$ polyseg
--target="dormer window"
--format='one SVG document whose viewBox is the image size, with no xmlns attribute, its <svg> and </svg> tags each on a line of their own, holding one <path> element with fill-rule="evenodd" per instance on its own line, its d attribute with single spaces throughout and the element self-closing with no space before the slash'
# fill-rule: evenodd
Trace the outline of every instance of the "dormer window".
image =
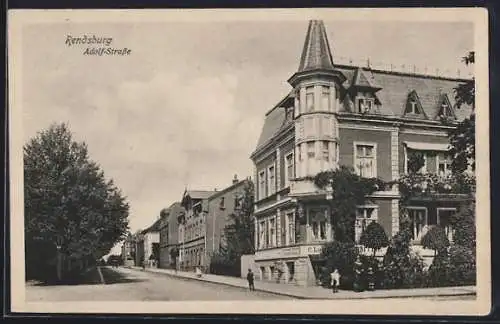
<svg viewBox="0 0 500 324">
<path fill-rule="evenodd" d="M 451 105 L 446 94 L 443 94 L 438 107 L 438 113 L 437 117 L 440 118 L 454 118 L 453 109 L 452 111 Z"/>
<path fill-rule="evenodd" d="M 293 120 L 294 116 L 294 112 L 293 107 L 288 107 L 290 108 L 285 108 L 285 117 L 287 121 L 292 120 Z"/>
<path fill-rule="evenodd" d="M 404 110 L 404 114 L 406 115 L 410 115 L 412 117 L 427 118 L 427 117 L 424 111 L 423 111 L 421 103 L 416 92 L 415 91 L 411 91 L 408 96 L 406 103 L 406 106 Z"/>
<path fill-rule="evenodd" d="M 358 113 L 359 113 L 363 114 L 371 111 L 374 103 L 373 99 L 363 98 L 359 98 L 358 101 Z"/>
<path fill-rule="evenodd" d="M 416 100 L 411 99 L 409 102 L 406 112 L 408 114 L 417 114 L 419 113 L 417 108 L 417 104 Z"/>
</svg>

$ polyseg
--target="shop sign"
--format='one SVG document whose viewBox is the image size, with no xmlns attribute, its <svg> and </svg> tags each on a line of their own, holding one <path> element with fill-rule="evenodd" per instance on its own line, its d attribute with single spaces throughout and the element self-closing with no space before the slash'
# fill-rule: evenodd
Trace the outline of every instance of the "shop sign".
<svg viewBox="0 0 500 324">
<path fill-rule="evenodd" d="M 310 245 L 308 246 L 304 246 L 304 251 L 303 255 L 314 255 L 321 254 L 323 249 L 323 246 L 321 245 Z"/>
<path fill-rule="evenodd" d="M 267 260 L 274 259 L 287 258 L 291 258 L 300 256 L 300 247 L 289 247 L 285 248 L 278 248 L 260 251 L 255 252 L 256 258 L 256 260 Z"/>
</svg>

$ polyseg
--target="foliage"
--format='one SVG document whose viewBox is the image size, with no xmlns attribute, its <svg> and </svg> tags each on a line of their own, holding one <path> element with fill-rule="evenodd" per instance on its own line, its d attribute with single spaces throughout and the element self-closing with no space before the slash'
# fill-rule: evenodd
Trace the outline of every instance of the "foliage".
<svg viewBox="0 0 500 324">
<path fill-rule="evenodd" d="M 471 115 L 459 123 L 456 128 L 450 130 L 449 135 L 451 147 L 450 153 L 453 157 L 452 166 L 452 170 L 456 173 L 462 173 L 470 167 L 474 172 L 475 168 L 475 80 L 472 79 L 458 85 L 455 89 L 455 106 L 459 109 L 464 105 L 471 106 L 472 110 Z M 474 52 L 469 52 L 463 59 L 466 65 L 474 64 L 475 60 L 474 56 Z"/>
<path fill-rule="evenodd" d="M 314 177 L 310 178 L 316 186 L 324 190 L 333 188 L 331 203 L 332 213 L 332 224 L 334 224 L 334 232 L 335 240 L 346 242 L 352 241 L 354 237 L 354 226 L 356 206 L 361 205 L 365 202 L 367 196 L 378 190 L 382 190 L 386 184 L 382 180 L 374 178 L 369 179 L 361 177 L 354 173 L 353 169 L 342 165 L 339 169 L 320 172 Z"/>
<path fill-rule="evenodd" d="M 414 174 L 419 172 L 418 171 L 425 165 L 425 159 L 424 155 L 420 152 L 411 152 L 410 154 L 409 152 L 408 165 L 408 170 L 410 174 Z"/>
<path fill-rule="evenodd" d="M 373 221 L 367 227 L 360 237 L 360 244 L 368 248 L 373 249 L 373 258 L 376 254 L 376 251 L 380 249 L 389 245 L 389 240 L 385 231 L 383 227 L 377 222 Z"/>
<path fill-rule="evenodd" d="M 54 124 L 50 128 L 39 133 L 24 146 L 24 179 L 25 213 L 26 267 L 43 267 L 51 263 L 56 256 L 58 245 L 64 258 L 78 260 L 91 258 L 95 260 L 105 255 L 115 244 L 123 239 L 127 231 L 129 206 L 121 192 L 114 184 L 112 180 L 106 181 L 100 166 L 89 158 L 86 144 L 73 141 L 71 133 L 66 124 Z M 37 254 L 46 255 L 44 259 L 35 262 Z"/>
<path fill-rule="evenodd" d="M 460 206 L 458 213 L 454 214 L 451 220 L 452 225 L 455 230 L 453 237 L 454 244 L 462 246 L 470 249 L 475 252 L 476 246 L 476 233 L 475 210 L 475 202 L 471 201 Z"/>
<path fill-rule="evenodd" d="M 410 288 L 422 286 L 424 273 L 423 272 L 424 265 L 421 257 L 410 252 L 410 236 L 408 230 L 403 227 L 393 238 L 391 243 L 388 248 L 383 260 L 383 270 L 384 272 L 383 287 L 387 289 L 394 288 Z"/>
<path fill-rule="evenodd" d="M 476 285 L 476 255 L 475 251 L 467 247 L 455 244 L 451 246 L 449 253 L 449 262 L 450 264 L 449 277 L 451 280 L 451 285 Z"/>
<path fill-rule="evenodd" d="M 424 248 L 434 250 L 435 254 L 443 255 L 446 254 L 447 250 L 450 245 L 448 238 L 443 228 L 439 226 L 432 226 L 428 231 L 422 238 L 421 243 Z"/>
<path fill-rule="evenodd" d="M 323 270 L 321 279 L 323 284 L 324 285 L 328 286 L 330 282 L 330 278 L 329 274 L 335 269 L 338 269 L 341 276 L 340 285 L 340 289 L 352 289 L 352 283 L 354 278 L 353 271 L 355 261 L 359 254 L 355 245 L 351 242 L 347 242 L 333 241 L 334 242 L 329 242 L 324 245 L 321 256 L 326 260 L 325 268 Z"/>
<path fill-rule="evenodd" d="M 441 287 L 450 285 L 450 267 L 449 258 L 446 253 L 440 253 L 434 257 L 433 261 L 427 272 L 426 286 L 431 287 Z"/>
<path fill-rule="evenodd" d="M 242 255 L 254 253 L 254 218 L 253 214 L 254 206 L 254 186 L 252 181 L 246 181 L 243 193 L 239 200 L 238 208 L 232 213 L 229 216 L 228 224 L 224 227 L 224 237 L 225 239 L 218 252 L 213 255 L 210 262 L 210 272 L 212 273 L 236 276 L 240 277 L 240 270 L 241 266 L 240 261 Z"/>
</svg>

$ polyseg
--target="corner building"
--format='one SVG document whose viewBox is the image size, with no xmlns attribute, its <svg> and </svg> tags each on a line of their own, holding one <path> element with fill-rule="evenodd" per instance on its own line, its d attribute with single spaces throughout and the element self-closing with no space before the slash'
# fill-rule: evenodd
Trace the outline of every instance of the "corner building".
<svg viewBox="0 0 500 324">
<path fill-rule="evenodd" d="M 315 176 L 318 172 L 337 168 L 341 165 L 352 167 L 362 177 L 378 177 L 385 181 L 395 180 L 406 171 L 409 154 L 415 150 L 425 155 L 425 164 L 421 171 L 446 176 L 450 171 L 451 160 L 447 153 L 449 124 L 443 124 L 440 118 L 445 117 L 453 124 L 470 115 L 471 107 L 454 108 L 454 87 L 465 80 L 385 71 L 359 67 L 334 64 L 323 21 L 312 20 L 309 24 L 298 70 L 288 81 L 293 90 L 267 113 L 257 146 L 252 155 L 256 193 L 255 206 L 255 261 L 260 279 L 275 281 L 278 267 L 282 270 L 281 282 L 302 285 L 315 285 L 323 260 L 319 259 L 324 243 L 334 240 L 327 192 L 316 187 L 306 176 Z M 367 199 L 367 203 L 356 210 L 355 238 L 358 242 L 364 228 L 372 221 L 379 221 L 390 238 L 399 230 L 399 192 L 395 185 L 393 188 L 382 188 Z M 419 241 L 432 224 L 444 224 L 460 203 L 453 194 L 431 201 L 414 201 L 414 207 L 408 207 L 414 233 L 413 244 L 425 255 L 434 253 L 419 248 Z"/>
</svg>

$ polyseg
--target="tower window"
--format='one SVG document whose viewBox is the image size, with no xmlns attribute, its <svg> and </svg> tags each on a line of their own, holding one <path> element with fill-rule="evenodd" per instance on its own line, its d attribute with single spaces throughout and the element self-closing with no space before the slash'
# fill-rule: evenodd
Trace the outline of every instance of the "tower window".
<svg viewBox="0 0 500 324">
<path fill-rule="evenodd" d="M 323 158 L 325 161 L 329 161 L 329 142 L 327 141 L 323 141 L 322 144 L 322 148 Z"/>
<path fill-rule="evenodd" d="M 315 156 L 315 149 L 314 144 L 316 143 L 312 142 L 308 142 L 307 145 L 307 152 L 308 158 L 314 158 Z"/>
<path fill-rule="evenodd" d="M 322 86 L 322 94 L 321 98 L 322 102 L 321 104 L 322 106 L 322 110 L 326 111 L 330 111 L 331 104 L 330 103 L 330 87 L 326 86 Z"/>
<path fill-rule="evenodd" d="M 312 87 L 307 87 L 306 90 L 306 110 L 307 112 L 311 112 L 314 111 L 314 88 Z"/>
</svg>

